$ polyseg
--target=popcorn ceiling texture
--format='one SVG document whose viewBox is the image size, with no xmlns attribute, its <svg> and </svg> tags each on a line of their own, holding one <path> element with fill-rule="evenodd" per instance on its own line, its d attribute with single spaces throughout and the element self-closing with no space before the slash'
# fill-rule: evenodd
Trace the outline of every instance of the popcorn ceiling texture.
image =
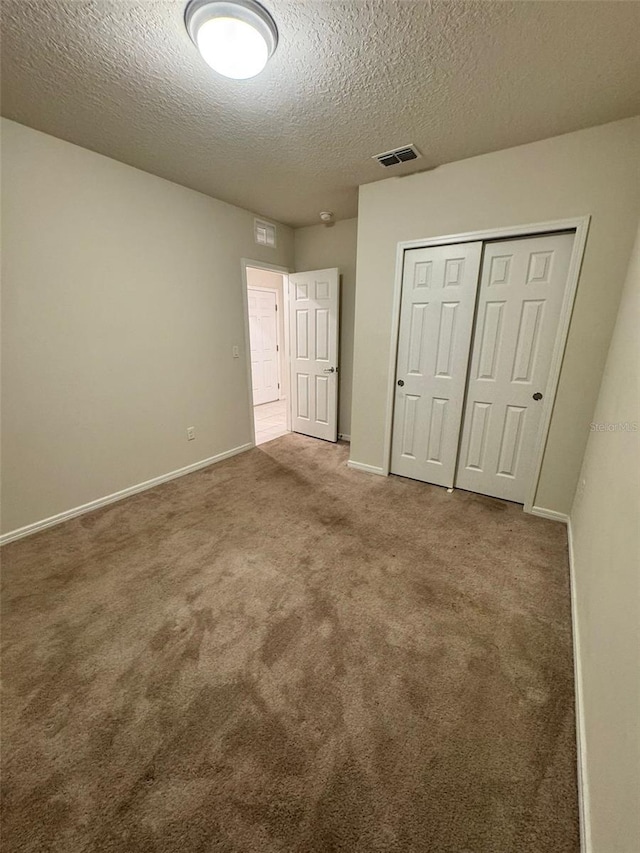
<svg viewBox="0 0 640 853">
<path fill-rule="evenodd" d="M 339 220 L 356 215 L 357 185 L 390 177 L 370 156 L 412 141 L 426 156 L 392 171 L 399 175 L 633 115 L 640 110 L 640 55 L 637 50 L 640 3 L 424 2 L 301 2 L 297 0 L 266 0 L 280 30 L 280 45 L 264 73 L 250 81 L 227 81 L 205 66 L 182 25 L 185 3 L 149 0 L 3 0 L 3 114 L 12 119 L 210 195 L 295 226 L 316 222 L 319 210 L 332 209 Z"/>
</svg>

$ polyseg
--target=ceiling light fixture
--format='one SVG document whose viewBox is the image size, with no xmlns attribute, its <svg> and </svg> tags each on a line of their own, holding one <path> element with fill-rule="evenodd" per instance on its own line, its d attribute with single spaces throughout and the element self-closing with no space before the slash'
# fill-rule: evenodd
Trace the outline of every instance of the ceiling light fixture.
<svg viewBox="0 0 640 853">
<path fill-rule="evenodd" d="M 235 79 L 248 79 L 260 73 L 275 50 L 278 42 L 278 33 L 274 20 L 266 9 L 255 0 L 191 0 L 185 11 L 185 22 L 188 33 L 207 64 L 220 74 Z"/>
</svg>

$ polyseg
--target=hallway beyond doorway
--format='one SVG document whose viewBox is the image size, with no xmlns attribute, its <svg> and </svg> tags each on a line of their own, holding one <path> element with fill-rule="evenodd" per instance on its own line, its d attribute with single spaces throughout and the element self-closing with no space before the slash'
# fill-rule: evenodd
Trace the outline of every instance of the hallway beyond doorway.
<svg viewBox="0 0 640 853">
<path fill-rule="evenodd" d="M 284 435 L 288 432 L 286 425 L 286 400 L 279 400 L 256 406 L 254 406 L 254 418 L 256 445 L 262 444 Z"/>
</svg>

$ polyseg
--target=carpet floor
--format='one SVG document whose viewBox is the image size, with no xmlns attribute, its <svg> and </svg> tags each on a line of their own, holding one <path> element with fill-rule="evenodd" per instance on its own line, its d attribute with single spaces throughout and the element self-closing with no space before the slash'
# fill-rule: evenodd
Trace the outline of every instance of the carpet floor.
<svg viewBox="0 0 640 853">
<path fill-rule="evenodd" d="M 563 525 L 524 514 L 517 505 L 401 479 L 371 476 L 346 468 L 347 447 L 290 434 L 249 452 L 3 548 L 4 703 L 3 708 L 3 852 L 8 853 L 338 853 L 575 853 L 579 850 L 571 635 L 566 533 Z"/>
</svg>

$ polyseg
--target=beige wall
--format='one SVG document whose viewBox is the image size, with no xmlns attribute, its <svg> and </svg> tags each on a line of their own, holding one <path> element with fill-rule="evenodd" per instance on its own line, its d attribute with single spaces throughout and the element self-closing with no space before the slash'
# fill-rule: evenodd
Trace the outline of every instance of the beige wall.
<svg viewBox="0 0 640 853">
<path fill-rule="evenodd" d="M 249 442 L 250 434 L 241 273 L 242 256 L 292 267 L 293 237 L 291 229 L 279 225 L 276 251 L 253 243 L 253 214 L 9 121 L 2 121 L 3 198 L 3 508 L 2 531 L 10 531 Z M 195 426 L 196 441 L 186 442 L 186 426 Z M 233 345 L 240 347 L 241 359 L 232 359 Z"/>
<path fill-rule="evenodd" d="M 384 467 L 384 439 L 391 343 L 391 315 L 397 242 L 408 240 L 591 215 L 592 222 L 536 500 L 536 505 L 563 513 L 569 511 L 588 433 L 588 426 L 595 400 L 640 209 L 638 170 L 640 143 L 640 119 L 634 118 L 458 162 L 409 177 L 391 179 L 361 187 L 359 198 L 356 307 L 351 459 L 375 467 Z"/>
<path fill-rule="evenodd" d="M 278 295 L 278 330 L 280 350 L 280 399 L 286 399 L 288 395 L 289 380 L 288 361 L 288 356 L 285 338 L 284 311 L 285 307 L 283 283 L 283 275 L 269 270 L 247 267 L 247 286 L 263 288 L 274 290 Z"/>
<path fill-rule="evenodd" d="M 340 345 L 339 422 L 338 429 L 340 434 L 349 436 L 351 432 L 351 418 L 353 363 L 353 338 L 355 303 L 357 219 L 338 221 L 331 226 L 319 225 L 297 229 L 294 233 L 295 243 L 295 269 L 300 272 L 308 270 L 339 267 L 341 272 Z"/>
<path fill-rule="evenodd" d="M 576 611 L 579 638 L 587 777 L 590 794 L 590 823 L 593 853 L 635 853 L 640 850 L 640 624 L 640 431 L 639 369 L 640 356 L 640 230 L 628 272 L 593 420 L 603 430 L 590 432 L 576 496 L 571 513 Z M 610 430 L 611 425 L 635 424 L 635 431 Z"/>
</svg>

